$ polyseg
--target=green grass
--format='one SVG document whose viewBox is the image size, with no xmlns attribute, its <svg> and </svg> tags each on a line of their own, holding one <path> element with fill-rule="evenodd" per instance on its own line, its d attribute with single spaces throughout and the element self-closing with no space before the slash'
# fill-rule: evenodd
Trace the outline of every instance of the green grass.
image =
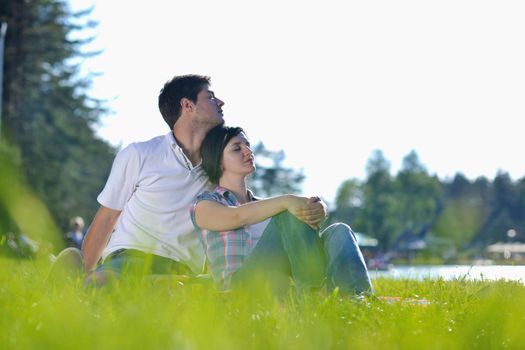
<svg viewBox="0 0 525 350">
<path fill-rule="evenodd" d="M 523 348 L 522 328 L 525 323 L 525 286 L 519 283 L 457 280 L 453 281 L 433 280 L 421 281 L 374 279 L 377 295 L 427 299 L 432 302 L 427 307 L 400 302 L 390 303 L 371 297 L 361 300 L 316 292 L 299 296 L 293 293 L 280 300 L 261 296 L 257 298 L 244 294 L 220 294 L 207 284 L 180 284 L 174 281 L 153 282 L 135 277 L 103 289 L 82 288 L 80 280 L 51 283 L 46 280 L 50 265 L 45 260 L 27 261 L 0 258 L 0 349 L 247 349 L 251 348 L 292 349 L 410 349 Z"/>
</svg>

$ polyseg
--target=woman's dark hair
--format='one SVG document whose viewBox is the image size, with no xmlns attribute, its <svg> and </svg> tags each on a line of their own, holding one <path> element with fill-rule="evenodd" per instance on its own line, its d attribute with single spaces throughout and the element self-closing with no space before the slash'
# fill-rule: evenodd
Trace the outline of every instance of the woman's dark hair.
<svg viewBox="0 0 525 350">
<path fill-rule="evenodd" d="M 181 114 L 181 107 L 180 102 L 182 98 L 186 98 L 195 103 L 197 102 L 197 95 L 205 87 L 210 85 L 210 78 L 206 76 L 194 75 L 185 75 L 181 76 L 176 76 L 165 84 L 160 93 L 158 100 L 159 109 L 166 123 L 167 123 L 171 130 Z"/>
<path fill-rule="evenodd" d="M 218 184 L 219 180 L 222 175 L 222 168 L 221 166 L 224 150 L 229 141 L 234 137 L 245 132 L 241 127 L 231 127 L 220 125 L 211 129 L 207 134 L 201 145 L 200 152 L 202 160 L 202 166 L 204 171 L 212 183 Z"/>
</svg>

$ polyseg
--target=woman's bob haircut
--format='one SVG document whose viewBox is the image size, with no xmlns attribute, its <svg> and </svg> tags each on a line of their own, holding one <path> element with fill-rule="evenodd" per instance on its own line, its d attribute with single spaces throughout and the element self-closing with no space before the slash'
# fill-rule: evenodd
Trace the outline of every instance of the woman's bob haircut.
<svg viewBox="0 0 525 350">
<path fill-rule="evenodd" d="M 218 184 L 222 174 L 222 169 L 221 164 L 222 162 L 224 149 L 231 139 L 240 134 L 246 132 L 240 127 L 230 127 L 222 125 L 218 125 L 210 130 L 203 141 L 200 150 L 202 161 L 202 167 L 209 179 L 214 184 Z"/>
</svg>

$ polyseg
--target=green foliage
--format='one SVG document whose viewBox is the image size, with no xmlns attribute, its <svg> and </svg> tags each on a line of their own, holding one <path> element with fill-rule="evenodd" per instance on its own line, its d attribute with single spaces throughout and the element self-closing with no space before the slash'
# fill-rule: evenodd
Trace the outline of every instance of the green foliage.
<svg viewBox="0 0 525 350">
<path fill-rule="evenodd" d="M 483 209 L 479 202 L 475 202 L 466 198 L 465 199 L 459 198 L 457 199 L 449 200 L 446 207 L 441 214 L 433 228 L 433 231 L 437 236 L 451 239 L 458 248 L 463 247 L 470 242 L 480 229 L 484 220 Z"/>
<path fill-rule="evenodd" d="M 0 259 L 0 343 L 3 349 L 159 349 L 409 349 L 520 348 L 522 344 L 522 328 L 525 318 L 521 305 L 525 305 L 525 287 L 518 283 L 456 280 L 452 281 L 434 280 L 419 281 L 379 279 L 373 280 L 378 296 L 400 296 L 401 301 L 389 302 L 376 297 L 360 299 L 314 292 L 297 296 L 293 293 L 281 300 L 268 297 L 257 298 L 241 293 L 219 293 L 209 286 L 197 284 L 161 283 L 139 279 L 123 281 L 111 287 L 96 289 L 82 288 L 80 279 L 52 284 L 46 279 L 49 264 L 42 260 L 24 262 Z M 427 299 L 431 304 L 424 306 L 410 303 L 410 299 Z"/>
<path fill-rule="evenodd" d="M 353 226 L 360 226 L 359 219 L 360 221 L 360 209 L 363 202 L 363 194 L 362 185 L 357 179 L 347 179 L 339 187 L 336 195 L 335 208 L 330 214 L 329 222 L 344 222 Z"/>
<path fill-rule="evenodd" d="M 398 229 L 401 231 L 409 231 L 416 232 L 426 225 L 431 223 L 435 220 L 440 203 L 441 197 L 441 185 L 437 177 L 431 177 L 420 162 L 416 153 L 413 151 L 404 158 L 402 167 L 395 180 L 396 195 L 397 201 L 397 215 L 399 222 Z"/>
<path fill-rule="evenodd" d="M 348 179 L 343 182 L 340 186 L 337 192 L 336 199 L 336 208 L 350 208 L 361 205 L 362 199 L 362 193 L 359 181 L 355 179 Z"/>
<path fill-rule="evenodd" d="M 298 171 L 292 168 L 285 167 L 282 163 L 285 159 L 285 155 L 284 151 L 272 151 L 267 149 L 263 143 L 258 143 L 254 148 L 254 153 L 256 156 L 256 166 L 257 170 L 251 178 L 251 187 L 256 195 L 263 197 L 268 197 L 285 193 L 301 193 L 301 185 L 305 178 L 302 171 Z"/>
<path fill-rule="evenodd" d="M 499 173 L 492 183 L 484 178 L 480 178 L 472 183 L 459 173 L 450 184 L 445 184 L 447 195 L 446 201 L 450 207 L 445 208 L 446 215 L 440 222 L 439 231 L 441 235 L 460 236 L 453 238 L 457 243 L 467 243 L 471 246 L 482 246 L 499 241 L 508 241 L 507 232 L 510 228 L 516 230 L 518 234 L 515 239 L 521 240 L 525 239 L 525 207 L 523 203 L 525 198 L 522 186 L 524 179 L 514 183 L 507 173 Z M 445 222 L 450 221 L 451 229 L 447 230 Z"/>
<path fill-rule="evenodd" d="M 507 240 L 507 231 L 510 229 L 516 229 L 521 233 L 521 237 L 524 238 L 525 224 L 525 207 L 523 204 L 525 200 L 523 189 L 523 179 L 519 182 L 515 184 L 507 173 L 500 172 L 493 181 L 493 199 L 490 210 L 489 219 L 485 222 L 482 230 L 479 235 L 481 240 L 486 242 L 503 241 Z"/>
<path fill-rule="evenodd" d="M 364 192 L 363 215 L 365 216 L 364 227 L 359 230 L 378 238 L 382 247 L 388 247 L 395 234 L 395 203 L 394 188 L 390 174 L 390 164 L 384 157 L 383 153 L 378 150 L 373 153 L 367 164 L 367 180 L 364 186 Z"/>
<path fill-rule="evenodd" d="M 8 178 L 16 175 L 11 173 L 11 169 L 20 167 L 20 151 L 15 147 L 11 147 L 0 140 L 0 167 L 3 171 L 0 175 L 0 198 L 4 198 L 4 190 L 8 185 Z M 9 232 L 18 232 L 19 230 L 16 224 L 10 214 L 3 200 L 0 199 L 0 240 Z"/>
<path fill-rule="evenodd" d="M 7 21 L 9 25 L 6 38 L 2 137 L 20 149 L 22 170 L 30 186 L 49 208 L 54 219 L 64 230 L 71 216 L 80 215 L 88 219 L 94 215 L 97 205 L 94 199 L 102 187 L 112 162 L 114 151 L 109 145 L 96 137 L 93 128 L 105 110 L 101 102 L 90 98 L 87 93 L 90 83 L 89 77 L 80 78 L 78 73 L 82 55 L 81 46 L 90 39 L 81 40 L 71 39 L 74 31 L 88 27 L 93 23 L 79 23 L 88 12 L 77 15 L 70 13 L 66 1 L 40 0 L 25 1 L 7 0 L 0 5 L 0 19 Z"/>
<path fill-rule="evenodd" d="M 403 165 L 394 178 L 390 174 L 390 165 L 381 151 L 374 151 L 367 165 L 367 179 L 361 183 L 356 180 L 347 180 L 340 185 L 336 197 L 336 207 L 331 213 L 330 222 L 341 221 L 348 223 L 357 231 L 371 235 L 379 240 L 380 248 L 387 250 L 398 247 L 400 240 L 412 239 L 424 239 L 429 245 L 428 251 L 420 253 L 443 255 L 444 251 L 452 251 L 476 246 L 480 248 L 491 243 L 508 240 L 507 233 L 511 228 L 517 232 L 515 240 L 525 240 L 525 178 L 516 182 L 512 181 L 507 173 L 502 172 L 491 182 L 483 176 L 471 182 L 461 174 L 457 174 L 452 181 L 441 181 L 435 176 L 430 176 L 414 150 L 403 159 Z"/>
<path fill-rule="evenodd" d="M 63 247 L 59 232 L 47 208 L 38 197 L 36 197 L 24 182 L 24 177 L 18 165 L 18 153 L 14 147 L 7 147 L 0 141 L 0 164 L 2 171 L 0 175 L 0 236 L 5 238 L 8 232 L 18 235 L 22 233 L 29 238 L 39 243 L 42 253 L 50 252 L 51 246 L 58 250 Z"/>
</svg>

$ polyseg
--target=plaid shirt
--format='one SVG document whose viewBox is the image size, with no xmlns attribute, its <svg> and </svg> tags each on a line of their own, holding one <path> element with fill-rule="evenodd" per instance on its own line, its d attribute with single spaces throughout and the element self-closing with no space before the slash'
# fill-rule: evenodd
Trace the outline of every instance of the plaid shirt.
<svg viewBox="0 0 525 350">
<path fill-rule="evenodd" d="M 228 206 L 239 206 L 240 203 L 232 192 L 218 185 L 213 192 L 207 191 L 198 196 L 190 208 L 191 218 L 196 232 L 204 247 L 210 271 L 214 279 L 222 289 L 229 289 L 232 274 L 241 266 L 254 247 L 254 242 L 250 233 L 250 226 L 241 227 L 233 230 L 219 232 L 202 229 L 196 224 L 195 217 L 195 208 L 198 202 L 205 200 L 213 201 Z M 249 192 L 250 197 L 254 200 L 257 199 Z"/>
</svg>

